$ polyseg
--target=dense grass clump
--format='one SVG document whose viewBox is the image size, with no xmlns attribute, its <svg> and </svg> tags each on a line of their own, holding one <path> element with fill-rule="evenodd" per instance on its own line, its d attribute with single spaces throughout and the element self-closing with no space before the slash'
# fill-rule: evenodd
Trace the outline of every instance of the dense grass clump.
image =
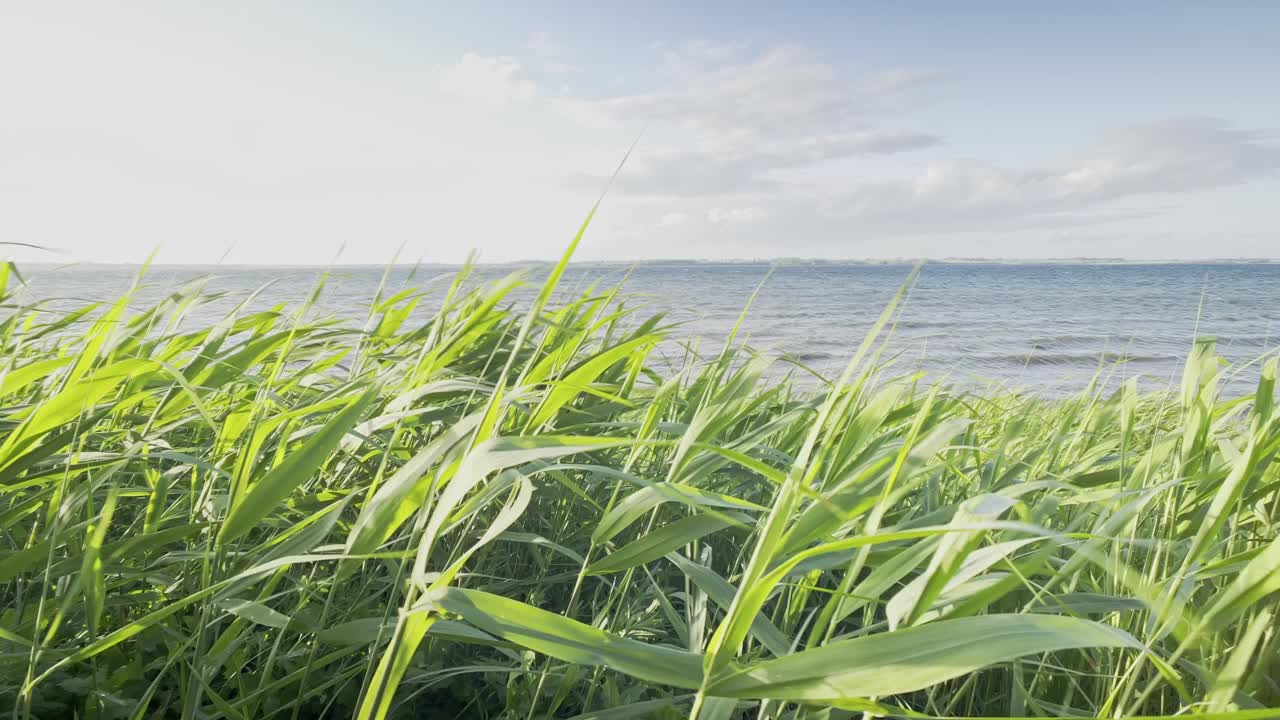
<svg viewBox="0 0 1280 720">
<path fill-rule="evenodd" d="M 1219 399 L 1221 367 L 1210 340 L 1194 345 L 1180 389 L 1153 393 L 1099 382 L 1066 400 L 995 391 L 976 395 L 893 375 L 881 350 L 895 318 L 895 298 L 841 376 L 802 390 L 731 336 L 713 350 L 674 352 L 662 317 L 638 318 L 615 289 L 556 296 L 560 265 L 532 302 L 512 303 L 519 277 L 476 287 L 463 271 L 430 311 L 417 290 L 379 292 L 361 329 L 325 320 L 322 287 L 301 307 L 232 311 L 220 322 L 194 327 L 183 318 L 209 298 L 193 287 L 139 310 L 128 296 L 106 306 L 59 312 L 24 305 L 9 269 L 0 290 L 0 709 L 16 718 L 593 717 L 826 719 L 859 716 L 1115 716 L 1225 713 L 1238 718 L 1275 717 L 1280 706 L 1280 463 L 1280 420 L 1273 406 L 1276 360 L 1264 364 L 1256 396 Z"/>
</svg>

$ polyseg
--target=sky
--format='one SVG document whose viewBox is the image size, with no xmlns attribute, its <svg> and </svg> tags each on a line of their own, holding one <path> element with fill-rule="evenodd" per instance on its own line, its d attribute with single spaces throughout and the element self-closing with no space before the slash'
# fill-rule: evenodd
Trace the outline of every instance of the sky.
<svg viewBox="0 0 1280 720">
<path fill-rule="evenodd" d="M 278 264 L 458 262 L 474 250 L 484 262 L 555 258 L 568 243 L 598 196 L 608 191 L 577 256 L 585 260 L 812 257 L 833 259 L 1125 257 L 1137 260 L 1280 256 L 1280 3 L 815 2 L 787 4 L 652 2 L 79 2 L 0 0 L 0 244 L 0 254 L 17 260 L 138 262 Z"/>
</svg>

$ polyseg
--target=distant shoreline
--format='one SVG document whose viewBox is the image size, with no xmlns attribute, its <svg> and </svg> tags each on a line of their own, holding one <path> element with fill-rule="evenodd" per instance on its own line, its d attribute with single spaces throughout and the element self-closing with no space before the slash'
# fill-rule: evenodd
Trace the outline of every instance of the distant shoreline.
<svg viewBox="0 0 1280 720">
<path fill-rule="evenodd" d="M 1175 259 L 1081 258 L 1036 259 L 1016 258 L 954 258 L 828 259 L 806 258 L 607 260 L 584 260 L 571 262 L 575 267 L 676 267 L 709 266 L 855 267 L 874 266 L 911 266 L 919 262 L 929 265 L 1120 265 L 1130 266 L 1191 265 L 1278 265 L 1280 259 L 1253 258 Z M 462 263 L 397 263 L 393 264 L 359 263 L 308 264 L 198 263 L 173 263 L 155 262 L 150 267 L 172 269 L 266 270 L 271 269 L 383 269 L 388 267 L 405 268 L 460 268 Z M 33 262 L 13 261 L 21 268 L 84 270 L 103 269 L 130 269 L 142 267 L 142 263 L 68 262 Z M 477 262 L 476 267 L 509 268 L 554 266 L 555 260 L 520 260 L 496 262 Z"/>
</svg>

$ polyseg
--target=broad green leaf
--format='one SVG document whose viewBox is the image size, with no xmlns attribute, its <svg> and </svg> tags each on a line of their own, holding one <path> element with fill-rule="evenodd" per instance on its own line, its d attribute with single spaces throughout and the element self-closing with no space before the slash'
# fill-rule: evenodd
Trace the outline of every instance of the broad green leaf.
<svg viewBox="0 0 1280 720">
<path fill-rule="evenodd" d="M 646 533 L 633 542 L 590 564 L 585 570 L 588 575 L 598 575 L 619 572 L 663 557 L 670 552 L 706 535 L 731 526 L 749 524 L 753 520 L 748 516 L 734 512 L 721 515 L 699 514 L 683 518 Z"/>
<path fill-rule="evenodd" d="M 274 628 L 286 628 L 291 621 L 289 617 L 259 602 L 235 598 L 228 598 L 217 602 L 219 607 L 231 614 L 257 624 Z"/>
<path fill-rule="evenodd" d="M 1081 615 L 1096 615 L 1120 612 L 1145 610 L 1147 606 L 1140 600 L 1129 598 L 1079 592 L 1046 597 L 1038 604 L 1028 609 L 1032 612 L 1054 614 Z"/>
<path fill-rule="evenodd" d="M 628 496 L 620 502 L 600 520 L 592 534 L 592 541 L 597 544 L 606 543 L 651 509 L 667 502 L 678 502 L 693 506 L 717 507 L 751 511 L 768 511 L 762 506 L 727 495 L 699 489 L 695 487 L 662 482 L 642 488 Z"/>
<path fill-rule="evenodd" d="M 5 372 L 0 380 L 0 396 L 8 395 L 44 378 L 59 369 L 73 362 L 76 358 L 69 356 L 35 361 L 14 369 Z"/>
<path fill-rule="evenodd" d="M 1220 630 L 1226 627 L 1237 618 L 1254 607 L 1258 601 L 1270 594 L 1280 590 L 1280 538 L 1271 542 L 1262 553 L 1253 558 L 1239 573 L 1229 586 L 1214 597 L 1201 621 L 1210 629 Z"/>
<path fill-rule="evenodd" d="M 6 467 L 15 462 L 23 451 L 42 435 L 73 420 L 82 414 L 89 411 L 127 380 L 155 370 L 160 366 L 151 360 L 126 359 L 101 368 L 82 380 L 69 384 L 58 394 L 41 402 L 16 430 L 10 433 L 0 448 L 0 468 Z"/>
<path fill-rule="evenodd" d="M 701 590 L 721 609 L 729 609 L 738 590 L 720 575 L 704 565 L 693 562 L 676 551 L 665 556 L 673 563 Z M 750 633 L 755 637 L 775 656 L 781 656 L 789 653 L 791 649 L 791 641 L 762 613 L 753 620 Z"/>
<path fill-rule="evenodd" d="M 371 552 L 388 539 L 425 502 L 432 479 L 429 473 L 455 445 L 474 431 L 482 418 L 482 413 L 478 412 L 464 417 L 424 447 L 394 473 L 362 507 L 359 517 L 348 535 L 347 548 L 349 554 L 361 554 Z"/>
<path fill-rule="evenodd" d="M 1247 676 L 1254 666 L 1254 657 L 1264 633 L 1276 631 L 1273 622 L 1274 615 L 1272 609 L 1263 609 L 1250 624 L 1231 654 L 1224 668 L 1216 675 L 1207 697 L 1210 710 L 1224 711 L 1229 709 L 1235 698 L 1241 683 Z"/>
<path fill-rule="evenodd" d="M 548 421 L 563 407 L 570 402 L 588 386 L 596 380 L 599 375 L 613 365 L 638 353 L 642 353 L 656 342 L 656 338 L 652 336 L 643 336 L 618 345 L 603 352 L 585 362 L 579 367 L 554 383 L 544 400 L 528 423 L 528 429 L 538 428 Z"/>
<path fill-rule="evenodd" d="M 1041 615 L 992 615 L 939 621 L 921 626 L 845 640 L 779 658 L 732 669 L 712 679 L 706 691 L 713 695 L 744 698 L 772 698 L 800 702 L 830 703 L 917 691 L 995 664 L 1030 655 L 1082 648 L 1142 648 L 1141 644 L 1126 632 L 1087 620 Z"/>
<path fill-rule="evenodd" d="M 585 624 L 503 597 L 479 591 L 456 588 L 438 588 L 426 594 L 425 599 L 433 607 L 458 616 L 482 630 L 526 648 L 570 663 L 605 667 L 646 681 L 678 687 L 696 688 L 701 681 L 701 655 L 667 646 L 652 645 L 611 634 Z"/>
<path fill-rule="evenodd" d="M 327 460 L 342 438 L 356 423 L 375 396 L 375 390 L 369 390 L 336 415 L 319 431 L 251 486 L 247 494 L 237 502 L 228 515 L 218 535 L 218 544 L 223 546 L 248 532 L 278 507 L 299 485 L 308 480 Z"/>
<path fill-rule="evenodd" d="M 382 720 L 390 710 L 396 690 L 424 636 L 438 618 L 426 613 L 412 613 L 401 617 L 363 695 L 355 716 L 356 720 Z"/>
<path fill-rule="evenodd" d="M 118 490 L 113 486 L 109 491 L 98 516 L 88 528 L 81 568 L 81 576 L 86 604 L 86 617 L 91 637 L 97 635 L 106 597 L 106 588 L 102 556 L 103 544 L 117 504 Z"/>
<path fill-rule="evenodd" d="M 975 531 L 949 533 L 939 540 L 936 551 L 924 573 L 911 582 L 893 597 L 886 606 L 885 613 L 891 630 L 896 629 L 899 623 L 914 624 L 920 617 L 947 588 L 971 579 L 1008 555 L 1038 538 L 1024 538 L 995 545 L 970 553 L 979 533 Z M 995 519 L 1015 503 L 1013 499 L 996 495 L 984 495 L 964 502 L 953 517 L 952 525 L 971 525 Z"/>
<path fill-rule="evenodd" d="M 433 628 L 439 620 L 437 616 L 419 612 L 401 613 L 388 649 L 384 652 L 357 713 L 357 718 L 380 718 L 385 716 L 396 691 L 425 634 Z M 516 486 L 514 495 L 510 498 L 479 539 L 462 552 L 456 560 L 436 577 L 429 589 L 447 587 L 477 550 L 503 533 L 527 509 L 532 493 L 532 484 L 528 478 L 513 470 L 506 470 L 506 474 L 514 479 Z M 456 503 L 456 499 L 442 498 L 429 524 L 426 537 L 420 546 L 412 577 L 417 586 L 425 584 L 425 571 L 426 549 L 440 526 L 434 515 L 446 516 Z M 445 494 L 465 492 L 463 482 L 450 484 Z"/>
</svg>

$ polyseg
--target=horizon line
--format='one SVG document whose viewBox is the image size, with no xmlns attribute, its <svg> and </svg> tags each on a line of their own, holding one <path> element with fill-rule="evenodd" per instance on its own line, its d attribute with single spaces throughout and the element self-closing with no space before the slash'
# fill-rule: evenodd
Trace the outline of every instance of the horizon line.
<svg viewBox="0 0 1280 720">
<path fill-rule="evenodd" d="M 664 258 L 652 259 L 580 260 L 571 261 L 571 265 L 586 266 L 705 265 L 787 265 L 795 266 L 816 265 L 840 266 L 940 264 L 1003 264 L 1007 265 L 1090 264 L 1170 265 L 1177 264 L 1280 264 L 1280 257 L 1137 258 L 1096 256 L 1033 258 L 1017 258 L 970 256 L 873 258 L 783 257 L 749 258 Z M 22 267 L 36 266 L 61 268 L 92 267 L 136 268 L 146 266 L 156 267 L 243 268 L 366 268 L 463 267 L 464 262 L 402 262 L 380 263 L 367 262 L 289 263 L 253 262 L 184 262 L 154 261 L 149 263 L 136 261 L 118 262 L 87 260 L 55 261 L 6 259 L 2 261 Z M 481 267 L 539 266 L 556 264 L 556 259 L 522 259 L 518 260 L 487 261 L 479 260 L 470 264 Z"/>
</svg>

